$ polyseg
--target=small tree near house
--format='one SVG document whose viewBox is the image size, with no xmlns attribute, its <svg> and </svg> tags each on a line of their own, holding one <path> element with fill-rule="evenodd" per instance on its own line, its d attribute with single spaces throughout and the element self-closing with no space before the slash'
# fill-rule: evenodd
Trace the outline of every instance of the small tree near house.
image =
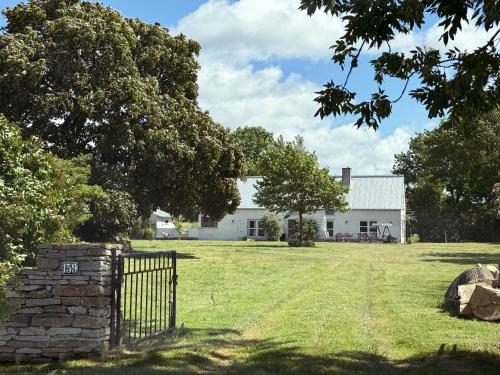
<svg viewBox="0 0 500 375">
<path fill-rule="evenodd" d="M 267 240 L 274 241 L 279 240 L 283 230 L 283 220 L 282 216 L 274 212 L 267 212 L 262 218 L 262 223 L 266 234 Z"/>
<path fill-rule="evenodd" d="M 297 213 L 299 217 L 299 244 L 304 238 L 304 215 L 325 209 L 339 211 L 345 211 L 347 203 L 343 195 L 348 191 L 330 175 L 328 168 L 320 168 L 315 154 L 304 149 L 302 137 L 297 137 L 293 142 L 285 142 L 281 137 L 275 146 L 264 152 L 260 161 L 260 169 L 262 173 L 262 179 L 256 183 L 255 203 L 275 212 L 287 212 L 291 211 Z"/>
<path fill-rule="evenodd" d="M 187 229 L 186 226 L 184 219 L 181 214 L 173 219 L 173 223 L 178 234 L 178 240 L 180 241 L 181 238 L 183 234 L 186 230 Z"/>
</svg>

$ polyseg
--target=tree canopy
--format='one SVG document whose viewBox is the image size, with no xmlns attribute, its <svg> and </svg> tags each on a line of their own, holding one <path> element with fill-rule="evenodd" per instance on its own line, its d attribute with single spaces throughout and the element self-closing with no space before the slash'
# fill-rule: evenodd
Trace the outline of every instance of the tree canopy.
<svg viewBox="0 0 500 375">
<path fill-rule="evenodd" d="M 231 132 L 231 139 L 241 147 L 243 154 L 246 174 L 250 176 L 259 176 L 261 173 L 259 169 L 259 160 L 263 152 L 275 144 L 273 133 L 269 132 L 262 127 L 258 126 L 246 126 L 244 127 L 239 127 L 235 130 Z"/>
<path fill-rule="evenodd" d="M 304 149 L 302 139 L 298 136 L 295 141 L 287 142 L 280 138 L 275 145 L 262 154 L 259 167 L 262 173 L 262 180 L 256 182 L 256 192 L 254 201 L 259 205 L 275 212 L 285 212 L 289 211 L 299 214 L 300 241 L 303 237 L 303 215 L 325 209 L 327 210 L 344 211 L 347 205 L 344 195 L 347 191 L 334 177 L 330 176 L 328 168 L 320 168 L 315 154 Z"/>
<path fill-rule="evenodd" d="M 76 0 L 33 0 L 3 10 L 8 23 L 0 36 L 0 113 L 20 125 L 25 136 L 36 135 L 43 140 L 45 148 L 61 158 L 90 155 L 93 181 L 106 189 L 126 191 L 134 198 L 144 217 L 158 207 L 175 214 L 184 214 L 191 217 L 201 211 L 217 219 L 237 207 L 239 199 L 235 180 L 242 175 L 242 157 L 239 148 L 230 141 L 228 130 L 213 122 L 208 114 L 200 110 L 197 103 L 198 87 L 196 81 L 199 67 L 196 58 L 201 46 L 182 35 L 172 37 L 168 30 L 157 24 L 151 25 L 136 19 L 126 19 L 116 11 L 101 4 Z"/>
<path fill-rule="evenodd" d="M 424 105 L 430 118 L 448 115 L 451 121 L 456 122 L 462 119 L 471 119 L 475 116 L 493 109 L 500 103 L 500 55 L 498 51 L 498 43 L 500 39 L 500 7 L 497 0 L 479 0 L 461 1 L 439 0 L 372 1 L 362 0 L 351 1 L 337 0 L 301 0 L 300 8 L 311 15 L 320 10 L 332 15 L 340 17 L 345 24 L 345 33 L 333 45 L 333 62 L 347 71 L 345 79 L 327 82 L 315 100 L 320 105 L 316 115 L 323 117 L 331 115 L 354 114 L 358 117 L 356 126 L 364 125 L 377 129 L 380 121 L 391 114 L 392 107 L 405 93 L 409 81 L 414 77 L 420 79 L 420 86 L 409 93 L 411 97 Z M 416 45 L 408 54 L 391 50 L 391 44 L 398 35 L 409 34 L 423 27 L 427 19 L 438 18 L 441 29 L 440 39 L 447 48 L 447 52 Z M 348 89 L 348 78 L 358 66 L 361 53 L 368 49 L 379 55 L 370 62 L 374 72 L 374 79 L 379 89 L 366 99 L 359 98 L 357 93 Z M 490 39 L 483 45 L 472 51 L 460 50 L 454 45 L 454 39 L 465 23 L 472 23 L 477 27 L 492 31 Z M 395 78 L 403 81 L 404 90 L 390 98 L 382 84 L 389 78 Z"/>
<path fill-rule="evenodd" d="M 408 151 L 397 155 L 393 172 L 404 175 L 407 190 L 408 208 L 414 211 L 419 234 L 425 240 L 443 240 L 444 231 L 463 238 L 487 241 L 494 239 L 495 233 L 499 234 L 500 222 L 495 220 L 492 191 L 495 184 L 500 181 L 500 109 L 474 119 L 473 129 L 465 125 L 450 127 L 449 120 L 443 121 L 439 127 L 419 134 L 411 140 Z"/>
</svg>

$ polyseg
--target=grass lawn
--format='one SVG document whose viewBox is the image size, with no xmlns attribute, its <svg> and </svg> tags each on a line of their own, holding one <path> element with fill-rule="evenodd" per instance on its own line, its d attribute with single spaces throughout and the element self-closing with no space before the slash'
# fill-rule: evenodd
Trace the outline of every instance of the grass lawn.
<svg viewBox="0 0 500 375">
<path fill-rule="evenodd" d="M 440 310 L 443 295 L 451 281 L 463 270 L 477 263 L 498 263 L 500 259 L 500 245 L 467 243 L 451 244 L 379 245 L 322 243 L 311 249 L 289 249 L 286 244 L 265 242 L 134 241 L 135 249 L 148 250 L 172 249 L 188 255 L 178 261 L 178 329 L 174 336 L 149 344 L 150 351 L 118 352 L 103 360 L 75 360 L 52 365 L 0 367 L 0 372 L 11 373 L 91 374 L 230 373 L 389 374 L 500 374 L 500 324 L 455 318 Z"/>
</svg>

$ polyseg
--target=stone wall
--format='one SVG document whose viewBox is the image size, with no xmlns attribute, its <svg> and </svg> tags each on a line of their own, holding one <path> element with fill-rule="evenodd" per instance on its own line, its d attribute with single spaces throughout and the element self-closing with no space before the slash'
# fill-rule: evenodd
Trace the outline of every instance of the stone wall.
<svg viewBox="0 0 500 375">
<path fill-rule="evenodd" d="M 37 267 L 20 269 L 9 283 L 11 301 L 19 306 L 18 312 L 3 324 L 0 330 L 0 362 L 11 361 L 19 362 L 58 359 L 66 359 L 71 357 L 100 355 L 108 349 L 110 332 L 111 261 L 113 248 L 118 254 L 122 249 L 122 245 L 94 244 L 72 244 L 68 245 L 40 245 L 37 257 Z M 77 274 L 63 275 L 62 262 L 78 262 Z"/>
</svg>

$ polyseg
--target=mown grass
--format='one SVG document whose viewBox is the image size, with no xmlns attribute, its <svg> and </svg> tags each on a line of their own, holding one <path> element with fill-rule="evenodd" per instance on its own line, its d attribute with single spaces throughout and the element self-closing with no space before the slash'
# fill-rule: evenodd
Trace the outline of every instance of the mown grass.
<svg viewBox="0 0 500 375">
<path fill-rule="evenodd" d="M 143 344 L 139 350 L 117 352 L 104 359 L 71 361 L 52 365 L 0 367 L 0 372 L 19 373 L 28 372 L 78 374 L 238 373 L 391 374 L 498 374 L 500 366 L 500 324 L 461 319 L 449 315 L 440 308 L 444 292 L 456 275 L 476 263 L 498 263 L 500 259 L 500 244 L 453 244 L 380 245 L 320 243 L 317 248 L 291 249 L 280 243 L 256 242 L 136 241 L 133 246 L 141 251 L 172 249 L 184 254 L 178 262 L 178 329 L 173 336 Z"/>
</svg>

